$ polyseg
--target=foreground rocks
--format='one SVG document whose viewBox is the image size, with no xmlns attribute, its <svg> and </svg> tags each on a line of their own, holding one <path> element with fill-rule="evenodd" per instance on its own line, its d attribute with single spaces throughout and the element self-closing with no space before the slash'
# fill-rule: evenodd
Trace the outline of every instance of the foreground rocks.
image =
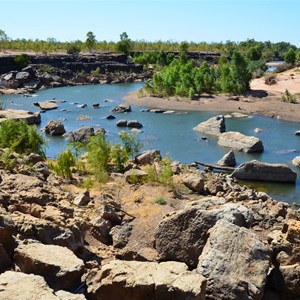
<svg viewBox="0 0 300 300">
<path fill-rule="evenodd" d="M 228 147 L 238 151 L 242 151 L 247 153 L 256 152 L 263 152 L 264 148 L 261 140 L 256 137 L 250 136 L 246 136 L 238 132 L 225 132 L 220 135 L 218 140 L 218 144 L 221 146 Z"/>
<path fill-rule="evenodd" d="M 88 291 L 92 299 L 104 300 L 108 299 L 113 300 L 133 300 L 162 299 L 169 300 L 177 299 L 183 300 L 194 299 L 205 300 L 206 279 L 201 275 L 194 272 L 190 272 L 184 263 L 174 262 L 163 262 L 161 263 L 147 262 L 125 261 L 115 260 L 107 264 L 102 266 L 101 270 L 91 276 L 87 281 Z"/>
<path fill-rule="evenodd" d="M 20 120 L 26 121 L 29 125 L 38 124 L 42 123 L 41 122 L 41 117 L 39 112 L 33 112 L 22 110 L 18 110 L 9 109 L 5 110 L 0 110 L 0 121 L 3 120 L 9 119 Z"/>
<path fill-rule="evenodd" d="M 232 176 L 238 179 L 247 180 L 255 180 L 275 182 L 282 182 L 293 183 L 296 181 L 297 173 L 293 172 L 287 165 L 283 164 L 270 164 L 254 160 L 241 164 L 232 174 Z"/>
</svg>

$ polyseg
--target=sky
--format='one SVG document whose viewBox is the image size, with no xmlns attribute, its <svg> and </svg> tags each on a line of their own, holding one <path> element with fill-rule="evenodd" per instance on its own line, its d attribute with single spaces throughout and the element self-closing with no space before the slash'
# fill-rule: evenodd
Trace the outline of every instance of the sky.
<svg viewBox="0 0 300 300">
<path fill-rule="evenodd" d="M 259 41 L 268 41 L 275 42 L 286 41 L 300 47 L 299 20 L 300 0 L 167 0 L 135 0 L 130 1 L 124 0 L 37 0 L 33 1 L 19 0 L 0 0 L 0 29 L 4 30 L 10 38 L 45 39 L 52 37 L 60 41 L 85 40 L 87 31 L 92 31 L 96 36 L 96 40 L 118 41 L 121 33 L 126 32 L 132 40 L 142 40 L 151 41 L 164 40 L 196 42 L 204 41 L 209 42 L 218 42 L 230 40 L 237 42 L 252 38 Z"/>
</svg>

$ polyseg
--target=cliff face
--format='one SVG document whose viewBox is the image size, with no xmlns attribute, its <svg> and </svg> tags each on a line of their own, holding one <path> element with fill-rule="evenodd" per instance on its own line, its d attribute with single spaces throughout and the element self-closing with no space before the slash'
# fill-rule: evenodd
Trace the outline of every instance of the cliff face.
<svg viewBox="0 0 300 300">
<path fill-rule="evenodd" d="M 134 72 L 139 73 L 143 71 L 143 66 L 134 64 L 131 62 L 127 61 L 127 56 L 122 54 L 112 54 L 102 53 L 104 54 L 90 55 L 80 55 L 76 56 L 70 55 L 29 55 L 30 60 L 32 65 L 48 65 L 55 68 L 59 68 L 75 72 L 84 70 L 85 72 L 89 72 L 96 69 L 99 66 L 101 73 L 121 71 L 126 72 Z M 20 70 L 14 62 L 15 55 L 10 56 L 4 56 L 0 57 L 0 74 L 4 74 L 9 72 L 13 70 Z"/>
</svg>

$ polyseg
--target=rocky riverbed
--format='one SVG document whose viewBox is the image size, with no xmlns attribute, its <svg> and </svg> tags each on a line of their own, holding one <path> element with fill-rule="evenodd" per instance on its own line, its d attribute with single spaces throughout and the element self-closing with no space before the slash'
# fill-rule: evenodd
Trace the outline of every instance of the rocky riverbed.
<svg viewBox="0 0 300 300">
<path fill-rule="evenodd" d="M 299 209 L 282 202 L 277 202 L 267 195 L 237 184 L 234 178 L 224 173 L 215 173 L 199 169 L 196 164 L 184 165 L 178 162 L 172 162 L 172 186 L 145 181 L 150 164 L 160 172 L 163 166 L 158 150 L 144 153 L 129 164 L 125 173 L 110 173 L 109 182 L 87 190 L 81 187 L 84 177 L 73 170 L 73 181 L 67 181 L 55 176 L 48 168 L 42 157 L 32 154 L 24 157 L 13 153 L 7 161 L 1 161 L 0 206 L 0 299 L 36 299 L 36 295 L 41 295 L 39 299 L 225 299 L 300 299 L 299 263 L 300 243 L 299 237 L 300 223 Z"/>
</svg>

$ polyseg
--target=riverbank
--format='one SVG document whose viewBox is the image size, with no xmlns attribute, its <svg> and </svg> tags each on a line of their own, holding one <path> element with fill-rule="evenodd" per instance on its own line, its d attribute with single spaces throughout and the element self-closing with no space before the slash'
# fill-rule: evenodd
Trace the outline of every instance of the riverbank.
<svg viewBox="0 0 300 300">
<path fill-rule="evenodd" d="M 296 69 L 292 69 L 277 75 L 277 83 L 271 86 L 264 84 L 264 78 L 254 79 L 251 83 L 251 91 L 245 95 L 237 97 L 230 97 L 223 95 L 202 96 L 201 98 L 196 100 L 184 99 L 180 97 L 159 98 L 159 97 L 146 96 L 140 97 L 138 92 L 133 92 L 123 98 L 126 102 L 134 105 L 152 108 L 171 110 L 205 111 L 228 112 L 232 112 L 237 111 L 246 114 L 257 114 L 290 121 L 300 122 L 300 72 Z M 287 88 L 291 93 L 296 95 L 298 103 L 296 104 L 282 102 L 281 95 Z"/>
</svg>

